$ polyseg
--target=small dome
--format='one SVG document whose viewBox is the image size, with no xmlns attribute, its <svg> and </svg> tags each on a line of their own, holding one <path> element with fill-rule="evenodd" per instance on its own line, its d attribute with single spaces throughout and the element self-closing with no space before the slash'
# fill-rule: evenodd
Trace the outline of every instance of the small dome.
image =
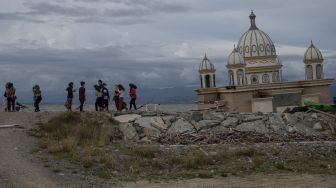
<svg viewBox="0 0 336 188">
<path fill-rule="evenodd" d="M 234 49 L 230 55 L 229 54 L 227 65 L 245 65 L 245 63 L 244 59 L 240 53 L 238 52 L 237 48 L 234 47 Z"/>
<path fill-rule="evenodd" d="M 311 44 L 310 45 L 306 51 L 304 55 L 304 61 L 305 63 L 310 62 L 323 62 L 323 57 L 319 49 L 315 47 L 312 41 L 311 40 Z"/>
<path fill-rule="evenodd" d="M 205 71 L 203 70 L 211 71 L 215 71 L 214 66 L 207 57 L 206 54 L 205 55 L 200 65 L 199 70 L 200 71 Z"/>
<path fill-rule="evenodd" d="M 268 56 L 272 56 L 276 55 L 276 52 L 275 47 L 270 37 L 264 32 L 257 27 L 255 21 L 256 15 L 255 15 L 252 10 L 250 16 L 249 15 L 251 25 L 250 26 L 249 30 L 244 33 L 239 40 L 237 49 L 240 54 L 245 58 L 247 57 Z"/>
</svg>

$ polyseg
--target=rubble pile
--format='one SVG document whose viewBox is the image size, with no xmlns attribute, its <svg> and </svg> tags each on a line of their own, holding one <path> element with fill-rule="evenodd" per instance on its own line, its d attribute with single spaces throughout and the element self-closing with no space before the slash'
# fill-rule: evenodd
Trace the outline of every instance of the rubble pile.
<svg viewBox="0 0 336 188">
<path fill-rule="evenodd" d="M 125 140 L 132 141 L 158 142 L 164 144 L 207 144 L 226 143 L 249 142 L 279 142 L 302 141 L 329 140 L 333 140 L 333 132 L 336 128 L 336 119 L 317 113 L 307 113 L 303 112 L 287 113 L 248 113 L 226 112 L 206 111 L 208 112 L 193 112 L 173 113 L 154 112 L 156 113 L 140 112 L 137 114 L 126 114 L 114 117 L 119 124 L 120 129 L 123 133 Z"/>
</svg>

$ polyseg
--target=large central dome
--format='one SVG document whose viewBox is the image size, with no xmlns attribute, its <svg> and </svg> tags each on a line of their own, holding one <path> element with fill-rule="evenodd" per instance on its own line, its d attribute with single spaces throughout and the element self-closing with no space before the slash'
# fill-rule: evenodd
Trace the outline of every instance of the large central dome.
<svg viewBox="0 0 336 188">
<path fill-rule="evenodd" d="M 238 43 L 238 51 L 244 58 L 248 59 L 252 57 L 265 57 L 269 56 L 274 57 L 276 56 L 276 52 L 275 47 L 270 37 L 264 32 L 258 29 L 258 28 L 255 23 L 255 19 L 256 17 L 252 10 L 250 15 L 250 19 L 251 25 L 248 31 L 243 34 Z"/>
</svg>

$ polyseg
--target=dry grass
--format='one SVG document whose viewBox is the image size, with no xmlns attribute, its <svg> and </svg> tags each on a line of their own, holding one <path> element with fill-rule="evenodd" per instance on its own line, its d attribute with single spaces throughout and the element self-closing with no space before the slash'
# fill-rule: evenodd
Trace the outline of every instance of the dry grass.
<svg viewBox="0 0 336 188">
<path fill-rule="evenodd" d="M 131 181 L 141 179 L 176 179 L 193 178 L 197 177 L 202 178 L 210 178 L 216 176 L 221 176 L 236 175 L 254 173 L 272 173 L 286 171 L 302 173 L 336 173 L 336 149 L 330 146 L 323 148 L 317 147 L 311 148 L 304 146 L 296 145 L 267 147 L 243 146 L 232 149 L 218 146 L 214 148 L 200 147 L 190 147 L 186 146 L 182 148 L 166 147 L 153 144 L 146 144 L 142 145 L 123 142 L 121 133 L 111 118 L 103 114 L 86 113 L 82 114 L 76 113 L 65 113 L 58 117 L 52 119 L 47 123 L 40 125 L 40 147 L 53 155 L 55 159 L 68 159 L 76 164 L 80 164 L 83 169 L 91 171 L 97 176 L 104 179 L 108 179 L 112 178 L 122 181 Z"/>
</svg>

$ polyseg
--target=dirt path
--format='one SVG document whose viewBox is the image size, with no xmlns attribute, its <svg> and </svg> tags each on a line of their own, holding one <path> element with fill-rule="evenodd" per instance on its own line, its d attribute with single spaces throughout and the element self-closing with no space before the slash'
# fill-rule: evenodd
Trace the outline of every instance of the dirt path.
<svg viewBox="0 0 336 188">
<path fill-rule="evenodd" d="M 196 179 L 177 182 L 165 183 L 145 183 L 145 182 L 125 184 L 123 188 L 168 188 L 172 187 L 177 188 L 233 188 L 249 188 L 253 187 L 264 188 L 320 188 L 332 188 L 336 187 L 336 176 L 304 175 L 276 174 L 278 175 L 254 175 L 243 177 L 228 177 L 224 178 L 202 179 Z"/>
<path fill-rule="evenodd" d="M 0 187 L 57 187 L 55 183 L 46 176 L 46 170 L 42 168 L 37 164 L 32 162 L 33 159 L 30 153 L 34 143 L 34 139 L 26 134 L 24 130 L 31 127 L 36 117 L 31 115 L 29 117 L 27 114 L 15 113 L 9 113 L 5 114 L 1 113 L 0 118 L 0 124 L 6 124 L 17 123 L 25 126 L 25 129 L 10 128 L 4 129 L 0 129 L 0 154 Z"/>
<path fill-rule="evenodd" d="M 52 172 L 52 170 L 44 167 L 40 159 L 37 159 L 35 154 L 30 153 L 36 143 L 36 139 L 27 135 L 25 131 L 34 126 L 37 121 L 49 118 L 55 114 L 44 113 L 40 114 L 28 113 L 6 113 L 0 112 L 0 125 L 6 124 L 17 123 L 23 125 L 26 129 L 0 129 L 0 187 L 36 188 L 71 187 L 114 187 L 137 188 L 166 188 L 170 187 L 183 188 L 204 188 L 241 187 L 322 187 L 331 188 L 336 187 L 336 176 L 326 175 L 294 175 L 290 174 L 268 175 L 257 175 L 242 177 L 233 177 L 206 179 L 196 179 L 176 182 L 162 183 L 150 183 L 146 182 L 130 183 L 125 183 L 114 185 L 108 183 L 99 185 L 94 184 L 70 174 L 59 174 Z"/>
</svg>

